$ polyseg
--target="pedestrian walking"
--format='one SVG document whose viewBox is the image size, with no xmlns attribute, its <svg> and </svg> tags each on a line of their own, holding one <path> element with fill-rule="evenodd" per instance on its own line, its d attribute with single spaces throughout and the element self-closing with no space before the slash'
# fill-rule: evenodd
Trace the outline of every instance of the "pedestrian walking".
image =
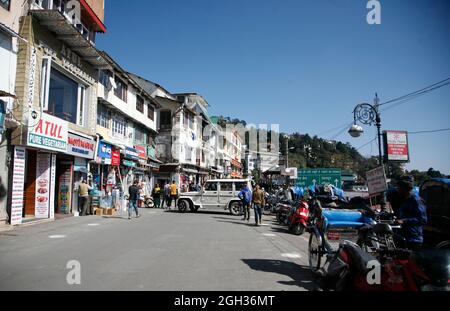
<svg viewBox="0 0 450 311">
<path fill-rule="evenodd" d="M 262 221 L 262 211 L 264 204 L 265 206 L 265 201 L 264 192 L 261 190 L 259 185 L 257 185 L 253 194 L 252 199 L 253 206 L 255 215 L 255 224 L 256 226 L 261 225 Z"/>
<path fill-rule="evenodd" d="M 170 184 L 168 183 L 166 183 L 164 187 L 163 194 L 166 206 L 166 208 L 169 208 L 170 194 Z"/>
<path fill-rule="evenodd" d="M 153 201 L 154 199 L 155 208 L 161 208 L 161 189 L 159 185 L 159 183 L 157 183 L 153 189 L 152 193 Z"/>
<path fill-rule="evenodd" d="M 94 189 L 89 185 L 88 185 L 86 180 L 84 179 L 83 179 L 78 188 L 79 196 L 79 210 L 80 216 L 86 216 L 87 214 L 89 199 L 89 190 L 90 190 Z"/>
<path fill-rule="evenodd" d="M 175 208 L 177 205 L 178 189 L 176 184 L 175 181 L 172 181 L 172 184 L 170 186 L 170 190 L 169 207 L 173 206 L 172 205 L 172 201 L 174 201 L 175 205 Z"/>
<path fill-rule="evenodd" d="M 243 221 L 245 221 L 249 222 L 250 218 L 250 205 L 252 201 L 252 195 L 251 191 L 248 186 L 249 185 L 245 185 L 238 195 L 242 203 L 244 215 Z"/>
<path fill-rule="evenodd" d="M 137 204 L 139 197 L 140 188 L 138 184 L 138 183 L 137 179 L 129 188 L 129 205 L 128 212 L 129 216 L 128 219 L 131 219 L 131 217 L 133 210 L 134 210 L 136 214 L 136 218 L 140 217 Z"/>
</svg>

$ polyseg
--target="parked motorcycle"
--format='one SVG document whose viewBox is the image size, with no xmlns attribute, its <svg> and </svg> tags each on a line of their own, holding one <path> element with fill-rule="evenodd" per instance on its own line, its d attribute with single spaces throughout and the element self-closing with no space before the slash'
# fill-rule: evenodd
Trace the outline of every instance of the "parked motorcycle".
<svg viewBox="0 0 450 311">
<path fill-rule="evenodd" d="M 376 253 L 368 253 L 355 243 L 348 241 L 341 242 L 336 253 L 328 255 L 328 259 L 324 267 L 318 271 L 319 282 L 324 290 L 379 291 L 450 291 L 450 250 L 433 249 L 429 250 L 412 251 L 387 245 L 383 239 L 377 239 L 381 246 Z M 395 235 L 389 225 L 379 223 L 372 226 L 377 236 L 391 236 Z M 380 267 L 380 282 L 369 282 L 368 276 L 376 266 Z"/>
<path fill-rule="evenodd" d="M 308 203 L 304 201 L 300 201 L 295 211 L 288 216 L 287 222 L 289 229 L 290 232 L 296 235 L 302 235 L 308 227 L 309 225 L 309 207 Z"/>
</svg>

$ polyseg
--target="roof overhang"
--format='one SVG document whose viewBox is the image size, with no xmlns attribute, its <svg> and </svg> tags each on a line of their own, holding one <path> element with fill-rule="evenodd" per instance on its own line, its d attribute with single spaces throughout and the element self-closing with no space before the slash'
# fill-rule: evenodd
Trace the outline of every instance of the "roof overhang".
<svg viewBox="0 0 450 311">
<path fill-rule="evenodd" d="M 52 32 L 56 34 L 56 38 L 68 46 L 73 51 L 79 55 L 82 59 L 96 68 L 108 68 L 109 64 L 91 42 L 89 42 L 58 10 L 29 10 L 30 14 L 38 20 L 41 24 Z"/>
<path fill-rule="evenodd" d="M 105 25 L 104 24 L 92 9 L 88 3 L 84 0 L 80 0 L 81 8 L 86 14 L 83 16 L 85 16 L 90 20 L 92 24 L 96 26 L 96 31 L 99 32 L 106 33 L 107 30 Z"/>
<path fill-rule="evenodd" d="M 0 31 L 12 37 L 15 37 L 25 42 L 29 42 L 27 40 L 22 37 L 17 33 L 13 30 L 9 28 L 9 27 L 2 23 L 0 23 Z"/>
</svg>

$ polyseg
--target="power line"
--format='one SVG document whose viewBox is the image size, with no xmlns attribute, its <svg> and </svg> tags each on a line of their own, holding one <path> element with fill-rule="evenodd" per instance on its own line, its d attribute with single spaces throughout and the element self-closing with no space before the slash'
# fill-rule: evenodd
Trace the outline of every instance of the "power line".
<svg viewBox="0 0 450 311">
<path fill-rule="evenodd" d="M 380 106 L 386 105 L 392 103 L 409 98 L 409 97 L 414 96 L 420 94 L 424 94 L 428 92 L 442 87 L 446 85 L 450 84 L 450 78 L 448 78 L 443 80 L 426 87 L 410 93 L 393 99 L 380 104 Z"/>
<path fill-rule="evenodd" d="M 414 135 L 412 134 L 416 134 L 433 133 L 442 132 L 446 131 L 450 131 L 450 128 L 446 128 L 446 129 L 428 130 L 413 132 L 409 132 L 409 134 Z"/>
<path fill-rule="evenodd" d="M 372 144 L 376 139 L 377 141 L 377 137 L 375 137 L 375 138 L 363 145 L 356 149 L 358 151 L 367 146 L 370 144 Z"/>
</svg>

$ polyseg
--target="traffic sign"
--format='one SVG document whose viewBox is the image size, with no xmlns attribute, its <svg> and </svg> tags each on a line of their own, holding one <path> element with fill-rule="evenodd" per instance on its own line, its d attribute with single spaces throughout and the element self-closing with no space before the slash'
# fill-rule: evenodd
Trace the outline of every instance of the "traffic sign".
<svg viewBox="0 0 450 311">
<path fill-rule="evenodd" d="M 333 185 L 337 187 L 341 187 L 342 181 L 341 173 L 341 169 L 327 168 L 321 169 L 300 169 L 298 172 L 298 177 L 296 185 L 302 187 L 308 187 L 312 185 L 319 184 L 324 184 L 324 183 Z"/>
</svg>

